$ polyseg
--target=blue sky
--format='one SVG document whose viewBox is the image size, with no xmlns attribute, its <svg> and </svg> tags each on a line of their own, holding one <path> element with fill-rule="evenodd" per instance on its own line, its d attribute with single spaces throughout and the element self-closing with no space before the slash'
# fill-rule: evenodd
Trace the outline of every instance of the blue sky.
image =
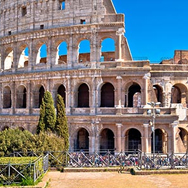
<svg viewBox="0 0 188 188">
<path fill-rule="evenodd" d="M 164 59 L 172 58 L 174 54 L 174 50 L 188 50 L 188 1 L 184 0 L 171 0 L 152 0 L 154 1 L 148 0 L 113 0 L 117 13 L 125 13 L 125 23 L 126 31 L 125 36 L 127 37 L 131 52 L 134 59 L 149 59 L 151 63 L 155 63 L 159 62 Z"/>
</svg>

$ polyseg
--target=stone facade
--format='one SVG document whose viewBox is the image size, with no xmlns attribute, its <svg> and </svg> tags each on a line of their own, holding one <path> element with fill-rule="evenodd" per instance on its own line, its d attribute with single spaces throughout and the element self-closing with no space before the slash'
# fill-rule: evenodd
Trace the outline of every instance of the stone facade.
<svg viewBox="0 0 188 188">
<path fill-rule="evenodd" d="M 86 149 L 91 152 L 110 149 L 116 152 L 137 149 L 147 152 L 152 152 L 152 135 L 151 124 L 152 116 L 148 114 L 150 107 L 147 102 L 161 102 L 160 106 L 155 108 L 160 109 L 160 114 L 156 115 L 155 122 L 155 133 L 156 151 L 165 153 L 178 152 L 183 152 L 187 151 L 188 135 L 187 109 L 188 93 L 188 76 L 187 51 L 176 51 L 173 59 L 164 61 L 159 64 L 152 64 L 148 61 L 133 61 L 125 35 L 124 15 L 117 14 L 111 0 L 71 0 L 67 1 L 61 0 L 32 0 L 28 1 L 24 0 L 13 1 L 7 0 L 0 0 L 0 62 L 1 67 L 0 76 L 0 130 L 10 127 L 19 127 L 35 133 L 39 115 L 39 108 L 43 95 L 46 90 L 51 92 L 55 101 L 57 93 L 61 94 L 64 98 L 69 125 L 70 139 L 70 151 Z M 108 38 L 113 39 L 115 51 L 101 52 L 102 42 Z M 89 41 L 90 52 L 84 53 L 79 53 L 79 44 L 85 40 Z M 62 42 L 66 44 L 67 54 L 59 54 L 59 46 Z M 47 56 L 43 57 L 40 54 L 41 47 L 45 45 Z"/>
</svg>

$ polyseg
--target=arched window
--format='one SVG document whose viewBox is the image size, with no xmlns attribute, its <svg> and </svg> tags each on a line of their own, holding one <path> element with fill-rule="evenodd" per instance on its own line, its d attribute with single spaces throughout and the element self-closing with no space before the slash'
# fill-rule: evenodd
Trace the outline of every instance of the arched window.
<svg viewBox="0 0 188 188">
<path fill-rule="evenodd" d="M 79 63 L 83 63 L 90 62 L 90 41 L 88 40 L 82 40 L 79 45 L 79 58 L 78 56 Z"/>
<path fill-rule="evenodd" d="M 167 151 L 167 143 L 164 143 L 168 141 L 164 138 L 168 136 L 167 135 L 164 130 L 159 129 L 155 129 L 155 152 L 158 153 L 166 153 Z M 153 133 L 152 131 L 151 138 L 151 143 L 152 153 L 153 151 Z"/>
<path fill-rule="evenodd" d="M 108 83 L 107 83 L 103 85 L 101 89 L 101 107 L 114 107 L 114 88 L 112 84 Z"/>
<path fill-rule="evenodd" d="M 38 85 L 34 91 L 34 99 L 33 104 L 34 108 L 40 108 L 41 103 L 42 105 L 42 100 L 44 96 L 44 93 L 45 91 L 43 86 L 39 85 L 39 87 Z"/>
<path fill-rule="evenodd" d="M 137 130 L 137 129 L 131 128 L 133 129 L 129 129 L 126 133 L 125 138 L 126 138 L 125 143 L 125 150 L 136 150 L 140 149 L 141 151 L 141 135 L 140 131 Z"/>
<path fill-rule="evenodd" d="M 172 94 L 171 103 L 181 103 L 181 92 L 179 87 L 175 86 L 173 86 L 171 90 L 171 96 Z"/>
<path fill-rule="evenodd" d="M 66 107 L 66 91 L 64 85 L 60 85 L 57 91 L 57 94 L 61 95 L 63 99 L 65 105 Z"/>
<path fill-rule="evenodd" d="M 100 150 L 112 150 L 113 152 L 114 148 L 114 133 L 109 129 L 107 128 L 103 130 L 102 131 L 100 135 Z"/>
<path fill-rule="evenodd" d="M 162 104 L 162 88 L 158 85 L 154 85 L 153 87 L 155 94 L 156 100 L 157 102 L 161 102 L 161 106 Z"/>
<path fill-rule="evenodd" d="M 139 107 L 141 104 L 141 89 L 139 85 L 135 83 L 134 83 L 129 87 L 128 94 L 128 107 Z"/>
<path fill-rule="evenodd" d="M 42 63 L 45 64 L 47 63 L 47 48 L 46 44 L 43 44 L 39 49 L 37 55 L 36 64 Z"/>
<path fill-rule="evenodd" d="M 85 84 L 81 84 L 78 89 L 78 107 L 89 107 L 89 89 L 87 85 Z"/>
<path fill-rule="evenodd" d="M 22 52 L 19 59 L 18 68 L 20 68 L 28 66 L 29 51 L 29 49 L 27 46 Z"/>
<path fill-rule="evenodd" d="M 19 88 L 18 86 L 17 93 L 17 103 L 16 104 L 17 108 L 26 108 L 26 88 L 24 86 L 20 86 Z"/>
<path fill-rule="evenodd" d="M 61 42 L 57 49 L 56 64 L 66 64 L 67 62 L 67 43 L 66 42 L 62 42 L 62 44 Z"/>
<path fill-rule="evenodd" d="M 3 108 L 11 108 L 11 92 L 10 87 L 6 86 L 3 90 Z"/>
<path fill-rule="evenodd" d="M 11 69 L 13 65 L 13 50 L 11 50 L 6 57 L 4 63 L 4 69 L 6 70 L 7 69 Z"/>
<path fill-rule="evenodd" d="M 89 134 L 87 130 L 83 128 L 82 128 L 78 131 L 77 136 L 77 140 L 75 144 L 75 147 L 73 147 L 77 150 L 88 150 L 89 148 Z"/>
<path fill-rule="evenodd" d="M 115 42 L 114 40 L 110 38 L 107 38 L 103 40 L 101 44 L 101 60 L 100 60 L 101 62 L 106 61 L 114 61 L 115 59 Z"/>
</svg>

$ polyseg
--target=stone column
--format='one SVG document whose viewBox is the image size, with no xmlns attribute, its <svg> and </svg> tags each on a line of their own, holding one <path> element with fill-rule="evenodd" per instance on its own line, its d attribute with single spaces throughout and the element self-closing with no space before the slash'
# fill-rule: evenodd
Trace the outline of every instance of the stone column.
<svg viewBox="0 0 188 188">
<path fill-rule="evenodd" d="M 28 111 L 29 115 L 30 114 L 31 104 L 31 85 L 29 80 L 27 83 L 27 102 L 26 107 Z"/>
<path fill-rule="evenodd" d="M 34 57 L 33 50 L 33 40 L 30 40 L 29 47 L 28 45 L 29 49 L 29 53 L 28 66 L 28 70 L 30 71 L 33 69 L 34 61 L 33 55 Z"/>
<path fill-rule="evenodd" d="M 117 84 L 117 93 L 116 91 L 117 96 L 114 98 L 116 98 L 115 105 L 115 107 L 119 110 L 115 113 L 118 114 L 122 114 L 121 110 L 122 108 L 122 98 L 120 97 L 122 97 L 121 93 L 122 81 L 122 77 L 121 76 L 117 76 L 116 78 L 118 83 Z"/>
<path fill-rule="evenodd" d="M 162 106 L 165 107 L 167 106 L 166 101 L 166 93 L 164 91 L 162 94 Z"/>
<path fill-rule="evenodd" d="M 14 43 L 13 50 L 13 62 L 12 66 L 11 64 L 12 72 L 15 72 L 17 70 L 18 66 L 18 59 L 19 61 L 18 57 L 19 53 L 18 55 L 17 44 L 18 43 Z"/>
<path fill-rule="evenodd" d="M 184 108 L 185 106 L 186 108 L 186 92 L 182 92 L 181 95 L 181 102 Z"/>
<path fill-rule="evenodd" d="M 117 32 L 116 31 L 116 35 L 118 35 L 118 42 L 116 52 L 118 52 L 118 54 L 116 56 L 116 61 L 122 61 L 123 60 L 122 57 L 122 38 L 125 32 L 125 29 L 123 28 L 119 28 Z"/>
<path fill-rule="evenodd" d="M 95 104 L 96 96 L 96 78 L 94 77 L 93 76 L 92 81 L 93 84 L 90 92 L 90 115 L 95 115 L 96 113 L 96 102 Z"/>
<path fill-rule="evenodd" d="M 148 147 L 149 141 L 149 136 L 148 132 L 149 124 L 143 124 L 144 128 L 144 137 L 142 145 L 142 151 L 146 153 L 150 152 L 149 151 L 149 145 Z"/>
<path fill-rule="evenodd" d="M 70 76 L 66 76 L 67 80 L 67 84 L 66 99 L 66 113 L 67 115 L 71 115 L 71 101 L 72 97 L 71 84 L 71 77 Z"/>
<path fill-rule="evenodd" d="M 143 87 L 142 90 L 142 96 L 141 94 L 142 98 L 142 105 L 147 105 L 149 97 L 148 99 L 149 82 L 151 75 L 152 74 L 148 73 L 144 75 L 143 79 L 145 80 L 145 85 L 144 83 L 145 87 L 145 90 Z"/>
<path fill-rule="evenodd" d="M 122 151 L 121 142 L 121 130 L 122 124 L 120 123 L 116 123 L 116 136 L 117 134 L 116 139 L 116 153 L 120 153 Z"/>
<path fill-rule="evenodd" d="M 67 44 L 67 66 L 68 68 L 72 68 L 73 60 L 73 47 L 72 49 L 73 43 L 73 37 L 71 34 L 69 37 L 69 44 Z"/>
<path fill-rule="evenodd" d="M 124 152 L 125 150 L 125 136 L 122 136 L 121 139 L 121 151 Z"/>
<path fill-rule="evenodd" d="M 52 36 L 48 37 L 47 46 L 47 64 L 46 65 L 47 69 L 50 69 L 52 66 L 52 57 L 51 59 L 52 55 L 51 57 L 52 53 L 51 55 L 52 51 L 52 37 L 50 37 Z"/>
<path fill-rule="evenodd" d="M 151 135 L 149 135 L 148 140 L 148 152 L 151 153 L 152 151 L 152 144 L 151 139 L 152 139 Z"/>
<path fill-rule="evenodd" d="M 12 85 L 11 90 L 11 94 L 12 108 L 12 114 L 15 114 L 16 102 L 16 94 L 15 81 L 13 81 L 11 85 Z"/>
<path fill-rule="evenodd" d="M 172 141 L 171 139 L 172 145 L 172 152 L 174 153 L 178 152 L 176 150 L 176 127 L 178 126 L 178 122 L 176 121 L 175 121 L 171 124 L 172 126 Z"/>
</svg>

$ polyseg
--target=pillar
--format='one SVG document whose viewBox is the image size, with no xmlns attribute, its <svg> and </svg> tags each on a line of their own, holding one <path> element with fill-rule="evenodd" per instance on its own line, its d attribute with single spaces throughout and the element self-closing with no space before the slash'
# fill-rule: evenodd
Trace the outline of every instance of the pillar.
<svg viewBox="0 0 188 188">
<path fill-rule="evenodd" d="M 69 35 L 69 44 L 67 44 L 67 66 L 68 68 L 72 68 L 73 60 L 73 47 L 72 49 L 73 43 L 73 36 L 71 35 Z"/>
<path fill-rule="evenodd" d="M 122 94 L 121 90 L 122 82 L 122 77 L 120 76 L 118 76 L 116 77 L 117 81 L 117 90 L 116 95 L 118 95 L 114 98 L 116 98 L 115 105 L 116 109 L 117 108 L 116 114 L 119 115 L 123 114 L 122 113 L 121 108 L 122 110 L 122 96 L 121 92 Z"/>
<path fill-rule="evenodd" d="M 122 124 L 120 123 L 116 123 L 116 136 L 117 134 L 116 139 L 116 152 L 119 153 L 122 151 L 121 142 L 122 142 L 121 139 L 121 130 Z"/>
<path fill-rule="evenodd" d="M 16 91 L 15 86 L 15 81 L 13 81 L 11 87 L 11 94 L 12 108 L 12 114 L 15 114 L 16 102 L 16 93 L 15 89 Z"/>
<path fill-rule="evenodd" d="M 149 153 L 149 133 L 148 132 L 149 124 L 143 124 L 144 128 L 144 137 L 142 145 L 142 151 L 146 153 Z"/>
<path fill-rule="evenodd" d="M 152 74 L 148 73 L 144 75 L 143 79 L 145 80 L 145 85 L 144 83 L 145 87 L 144 90 L 142 87 L 142 105 L 147 105 L 149 98 L 148 97 L 149 83 L 149 82 L 151 75 Z"/>
<path fill-rule="evenodd" d="M 26 92 L 27 96 L 27 100 L 26 103 L 27 101 L 26 107 L 28 111 L 29 115 L 30 114 L 31 104 L 31 84 L 29 80 L 27 83 L 27 94 Z"/>
<path fill-rule="evenodd" d="M 172 152 L 175 153 L 176 153 L 176 128 L 178 124 L 178 123 L 179 122 L 175 121 L 171 124 L 172 126 L 172 141 L 171 139 L 172 145 Z"/>
<path fill-rule="evenodd" d="M 66 113 L 67 115 L 71 115 L 71 101 L 72 97 L 71 84 L 71 77 L 70 76 L 66 76 L 67 80 L 67 84 L 66 97 Z"/>
<path fill-rule="evenodd" d="M 89 104 L 90 108 L 90 115 L 95 115 L 96 113 L 96 102 L 95 104 L 96 96 L 96 78 L 94 77 L 93 76 L 92 81 L 93 84 L 90 92 L 90 106 Z"/>
<path fill-rule="evenodd" d="M 118 54 L 116 54 L 116 61 L 122 61 L 123 60 L 122 57 L 122 38 L 125 32 L 125 29 L 123 28 L 119 28 L 117 32 L 116 33 L 117 37 L 118 35 L 118 42 L 116 52 L 117 50 Z"/>
</svg>

